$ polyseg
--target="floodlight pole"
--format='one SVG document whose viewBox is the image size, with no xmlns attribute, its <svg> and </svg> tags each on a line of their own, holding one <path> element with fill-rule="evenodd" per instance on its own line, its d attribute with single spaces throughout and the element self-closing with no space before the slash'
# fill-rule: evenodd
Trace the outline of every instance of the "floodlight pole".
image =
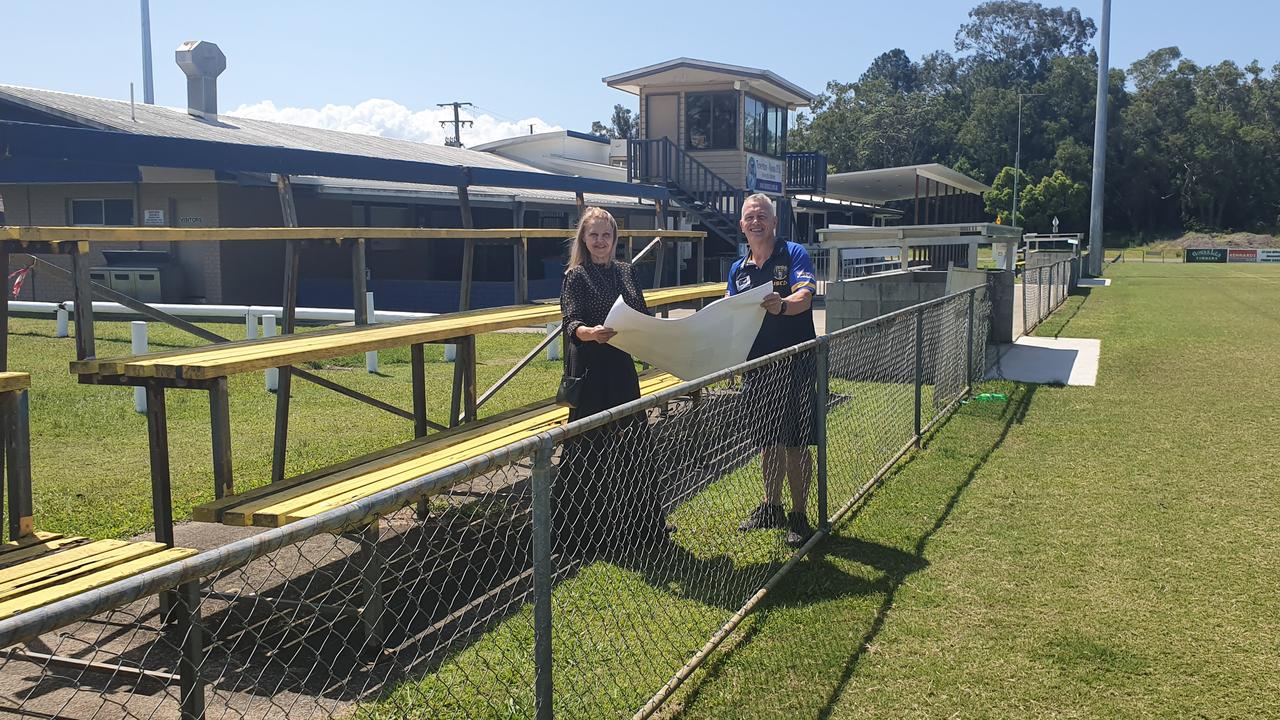
<svg viewBox="0 0 1280 720">
<path fill-rule="evenodd" d="M 1022 106 L 1022 101 L 1024 97 L 1042 96 L 1045 93 L 1018 93 L 1018 100 L 1017 131 L 1015 162 L 1015 170 L 1013 182 L 1012 215 L 1011 213 L 1010 225 L 1016 227 L 1021 227 L 1017 220 L 1017 202 L 1018 180 L 1020 169 L 1021 124 Z"/>
<path fill-rule="evenodd" d="M 1109 81 L 1109 50 L 1110 0 L 1103 0 L 1103 5 L 1099 38 L 1099 58 L 1093 156 L 1089 240 L 1089 274 L 1096 277 L 1102 273 L 1103 236 L 1103 215 L 1107 122 L 1107 108 Z"/>
</svg>

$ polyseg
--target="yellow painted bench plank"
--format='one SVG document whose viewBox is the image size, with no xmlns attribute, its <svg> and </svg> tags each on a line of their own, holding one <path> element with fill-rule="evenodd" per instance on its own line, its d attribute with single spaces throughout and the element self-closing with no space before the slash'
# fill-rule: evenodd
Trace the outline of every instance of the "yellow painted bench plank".
<svg viewBox="0 0 1280 720">
<path fill-rule="evenodd" d="M 30 594 L 46 587 L 62 584 L 74 578 L 95 573 L 102 570 L 165 550 L 166 546 L 161 543 L 148 542 L 132 543 L 120 541 L 98 541 L 89 545 L 53 554 L 54 557 L 96 547 L 98 551 L 89 555 L 81 554 L 72 561 L 60 563 L 55 566 L 38 569 L 8 582 L 0 583 L 0 602 Z M 22 565 L 10 569 L 25 569 Z"/>
<path fill-rule="evenodd" d="M 31 379 L 29 373 L 23 372 L 0 372 L 0 392 L 4 392 L 28 389 L 31 384 Z"/>
<path fill-rule="evenodd" d="M 198 348 L 126 357 L 84 360 L 71 362 L 71 372 L 79 374 L 120 375 L 143 378 L 150 377 L 206 379 L 338 357 L 422 342 L 431 342 L 550 322 L 560 318 L 559 308 L 552 305 L 523 305 L 446 314 L 426 319 L 357 327 L 346 327 L 265 339 L 220 344 Z M 646 291 L 646 300 L 654 307 L 723 295 L 723 288 L 718 282 L 699 285 Z"/>
<path fill-rule="evenodd" d="M 310 500 L 310 504 L 302 505 L 297 502 L 268 507 L 254 513 L 253 525 L 276 527 L 333 509 L 476 456 L 496 450 L 562 424 L 567 417 L 567 410 L 563 410 L 563 415 L 544 424 L 522 429 L 518 434 L 508 433 L 495 434 L 482 444 L 474 444 L 464 450 L 451 449 L 447 452 L 424 457 L 419 461 L 326 487 L 323 492 L 305 496 L 299 500 Z M 677 378 L 667 376 L 669 380 L 665 378 L 651 383 L 646 395 L 681 383 Z"/>
<path fill-rule="evenodd" d="M 120 540 L 97 540 L 77 547 L 57 551 L 59 548 L 51 543 L 31 547 L 40 550 L 26 558 L 21 564 L 9 566 L 0 570 L 0 590 L 7 588 L 9 584 L 26 577 L 33 577 L 40 573 L 80 561 L 93 556 L 128 545 L 128 542 Z"/>
<path fill-rule="evenodd" d="M 103 587 L 109 584 L 194 555 L 196 550 L 184 548 L 174 548 L 153 553 L 108 567 L 95 572 L 31 592 L 24 593 L 14 598 L 0 601 L 0 620 L 91 590 Z"/>
<path fill-rule="evenodd" d="M 37 533 L 37 535 L 44 536 L 37 541 L 20 544 L 16 543 L 5 543 L 0 549 L 0 568 L 8 567 L 13 564 L 25 562 L 30 559 L 57 549 L 71 545 L 88 542 L 86 537 L 64 537 L 60 534 L 48 533 Z"/>
</svg>

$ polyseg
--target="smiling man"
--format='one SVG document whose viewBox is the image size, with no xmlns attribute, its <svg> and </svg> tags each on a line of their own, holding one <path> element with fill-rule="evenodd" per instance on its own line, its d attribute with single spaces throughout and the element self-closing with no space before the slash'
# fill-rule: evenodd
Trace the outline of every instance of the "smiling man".
<svg viewBox="0 0 1280 720">
<path fill-rule="evenodd" d="M 763 460 L 764 492 L 762 502 L 738 528 L 742 531 L 787 527 L 786 543 L 797 548 L 812 534 L 805 510 L 813 463 L 809 446 L 816 442 L 813 380 L 814 364 L 811 352 L 793 356 L 751 372 L 745 377 L 743 399 L 751 408 L 763 408 L 764 416 L 755 426 Z M 755 194 L 744 200 L 740 228 L 748 240 L 749 253 L 733 265 L 729 273 L 728 294 L 733 295 L 769 283 L 773 289 L 761 304 L 767 311 L 747 359 L 754 359 L 815 338 L 812 305 L 816 284 L 812 263 L 804 247 L 776 237 L 777 219 L 773 201 L 765 194 Z M 788 483 L 792 505 L 791 513 L 785 513 L 781 498 L 784 477 Z"/>
</svg>

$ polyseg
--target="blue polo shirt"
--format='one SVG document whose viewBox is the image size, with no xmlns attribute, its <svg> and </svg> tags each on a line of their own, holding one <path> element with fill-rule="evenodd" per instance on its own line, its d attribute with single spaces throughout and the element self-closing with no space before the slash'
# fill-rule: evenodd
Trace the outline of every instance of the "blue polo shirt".
<svg viewBox="0 0 1280 720">
<path fill-rule="evenodd" d="M 804 246 L 777 238 L 772 256 L 761 267 L 750 260 L 750 255 L 735 262 L 730 269 L 728 281 L 728 295 L 734 295 L 768 283 L 772 284 L 773 290 L 784 298 L 804 288 L 816 295 L 816 281 L 812 262 Z M 789 316 L 766 314 L 749 355 L 750 360 L 816 338 L 811 305 L 804 313 Z"/>
</svg>

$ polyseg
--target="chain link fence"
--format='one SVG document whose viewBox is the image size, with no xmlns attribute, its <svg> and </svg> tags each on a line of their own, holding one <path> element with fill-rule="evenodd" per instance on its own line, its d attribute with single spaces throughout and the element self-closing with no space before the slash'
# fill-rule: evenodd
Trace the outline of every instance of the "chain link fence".
<svg viewBox="0 0 1280 720">
<path fill-rule="evenodd" d="M 1062 260 L 1051 264 L 1025 269 L 1022 278 L 1022 298 L 1023 332 L 1028 334 L 1064 302 L 1069 294 L 1073 283 L 1072 260 Z"/>
<path fill-rule="evenodd" d="M 405 482 L 370 497 L 0 623 L 0 706 L 21 716 L 93 718 L 383 718 L 644 717 L 656 710 L 786 574 L 930 428 L 946 417 L 985 369 L 991 311 L 985 286 L 872 320 Z"/>
</svg>

